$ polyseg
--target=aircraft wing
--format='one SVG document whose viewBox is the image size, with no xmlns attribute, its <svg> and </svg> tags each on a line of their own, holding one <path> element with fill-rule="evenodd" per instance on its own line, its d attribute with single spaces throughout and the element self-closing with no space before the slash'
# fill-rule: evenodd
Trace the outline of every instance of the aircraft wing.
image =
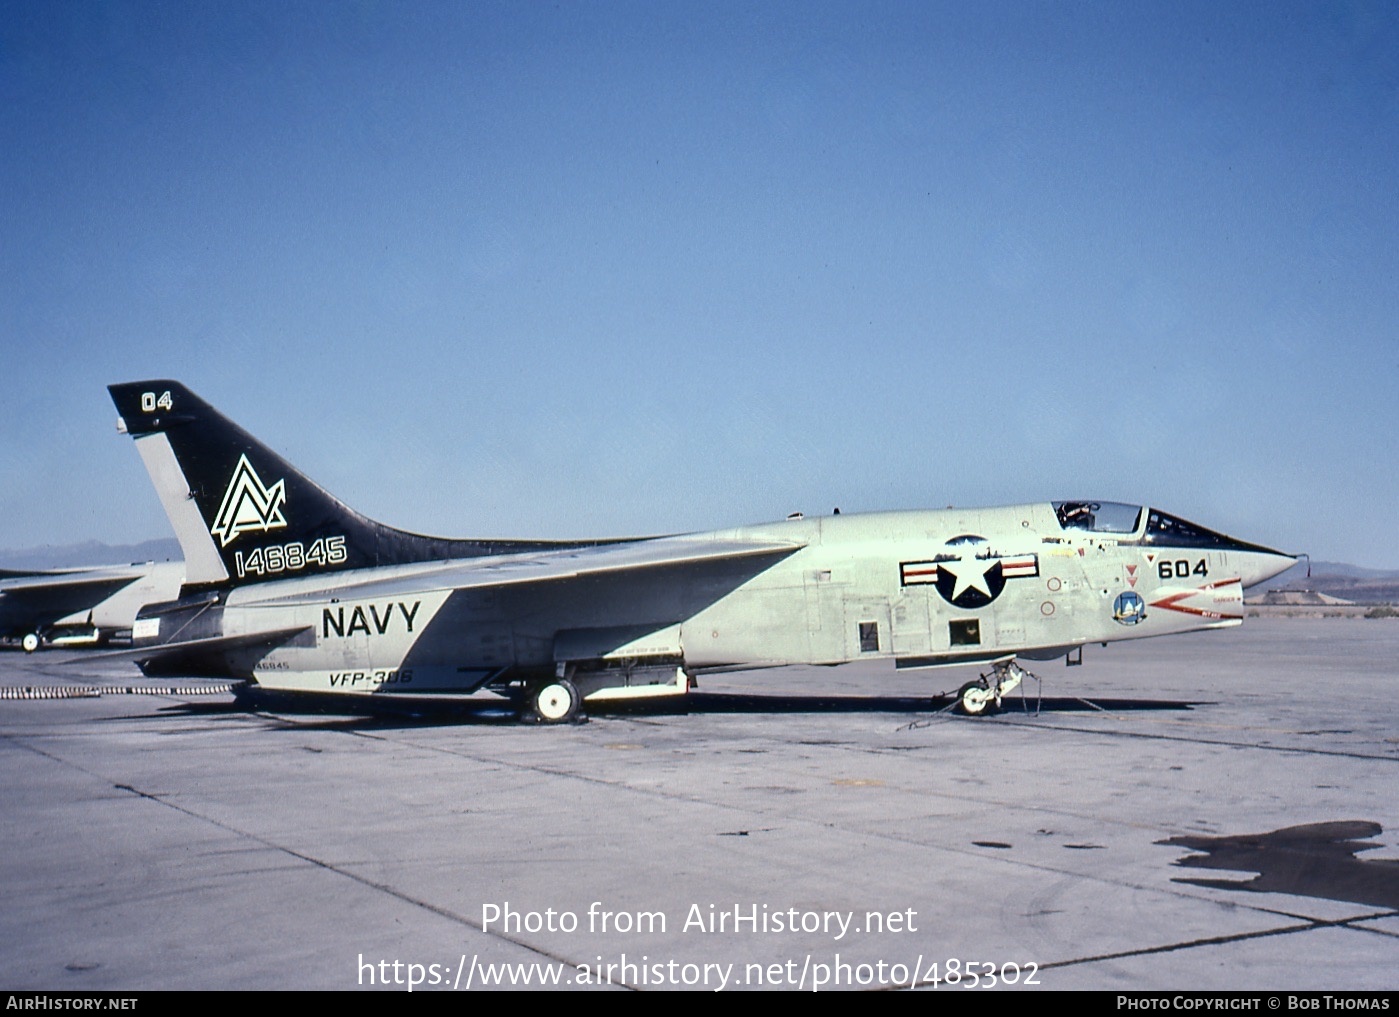
<svg viewBox="0 0 1399 1017">
<path fill-rule="evenodd" d="M 436 591 L 495 587 L 560 581 L 585 576 L 749 558 L 771 557 L 774 561 L 800 550 L 805 543 L 680 536 L 653 538 L 617 544 L 442 562 L 428 565 L 406 566 L 387 577 L 382 570 L 341 573 L 346 582 L 329 589 L 321 586 L 311 592 L 252 599 L 244 602 L 289 605 L 322 604 L 330 593 L 345 599 L 400 597 Z"/>
<path fill-rule="evenodd" d="M 104 567 L 87 569 L 22 573 L 0 572 L 0 630 L 9 631 L 32 628 L 88 609 L 145 575 L 142 568 Z"/>
</svg>

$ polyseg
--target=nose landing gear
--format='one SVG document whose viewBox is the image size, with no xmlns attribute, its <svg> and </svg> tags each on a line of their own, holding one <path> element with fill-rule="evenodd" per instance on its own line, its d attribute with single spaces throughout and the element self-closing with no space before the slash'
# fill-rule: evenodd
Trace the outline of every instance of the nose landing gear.
<svg viewBox="0 0 1399 1017">
<path fill-rule="evenodd" d="M 1003 698 L 1020 685 L 1025 677 L 1039 678 L 1021 667 L 1012 658 L 995 661 L 992 665 L 992 673 L 962 686 L 957 695 L 957 707 L 964 714 L 970 716 L 983 716 L 1000 710 Z"/>
</svg>

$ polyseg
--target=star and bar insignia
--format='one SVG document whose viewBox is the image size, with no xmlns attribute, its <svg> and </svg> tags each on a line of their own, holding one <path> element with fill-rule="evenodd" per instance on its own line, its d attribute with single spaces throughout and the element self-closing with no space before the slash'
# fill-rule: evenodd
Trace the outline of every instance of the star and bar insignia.
<svg viewBox="0 0 1399 1017">
<path fill-rule="evenodd" d="M 932 584 L 947 602 L 958 608 L 973 609 L 988 605 L 1000 595 L 1008 579 L 1039 576 L 1038 555 L 1032 553 L 1007 556 L 993 554 L 984 538 L 969 534 L 954 538 L 947 542 L 948 551 L 931 560 L 900 563 L 901 586 Z"/>
</svg>

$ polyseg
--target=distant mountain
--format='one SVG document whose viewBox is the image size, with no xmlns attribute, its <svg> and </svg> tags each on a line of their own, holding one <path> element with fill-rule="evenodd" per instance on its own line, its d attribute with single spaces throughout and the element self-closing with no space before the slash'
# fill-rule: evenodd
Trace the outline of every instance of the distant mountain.
<svg viewBox="0 0 1399 1017">
<path fill-rule="evenodd" d="M 182 555 L 178 542 L 173 538 L 163 538 L 130 545 L 110 545 L 96 541 L 90 541 L 64 546 L 47 546 L 22 550 L 0 550 L 0 568 L 20 570 L 126 564 L 137 562 L 181 560 Z"/>
<path fill-rule="evenodd" d="M 1247 591 L 1247 600 L 1257 603 L 1269 590 L 1308 591 L 1361 604 L 1399 603 L 1399 570 L 1380 570 L 1339 563 L 1317 561 L 1310 564 L 1310 577 L 1307 563 L 1303 561 L 1277 576 Z"/>
</svg>

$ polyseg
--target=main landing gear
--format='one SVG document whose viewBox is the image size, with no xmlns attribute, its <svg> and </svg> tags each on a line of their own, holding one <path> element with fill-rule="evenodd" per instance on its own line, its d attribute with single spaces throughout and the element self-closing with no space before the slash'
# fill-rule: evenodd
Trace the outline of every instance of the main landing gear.
<svg viewBox="0 0 1399 1017">
<path fill-rule="evenodd" d="M 39 649 L 42 641 L 40 635 L 36 632 L 31 632 L 23 635 L 21 642 L 21 646 L 24 652 L 28 653 L 32 653 Z"/>
<path fill-rule="evenodd" d="M 582 696 L 572 680 L 565 677 L 558 677 L 534 686 L 528 691 L 528 701 L 533 719 L 540 723 L 553 724 L 565 723 L 578 719 L 582 705 Z"/>
<path fill-rule="evenodd" d="M 1012 659 L 993 662 L 992 672 L 962 686 L 957 695 L 957 709 L 969 716 L 980 716 L 995 712 L 1000 708 L 1003 698 L 1020 685 L 1025 677 L 1037 677 L 1021 667 Z"/>
</svg>

